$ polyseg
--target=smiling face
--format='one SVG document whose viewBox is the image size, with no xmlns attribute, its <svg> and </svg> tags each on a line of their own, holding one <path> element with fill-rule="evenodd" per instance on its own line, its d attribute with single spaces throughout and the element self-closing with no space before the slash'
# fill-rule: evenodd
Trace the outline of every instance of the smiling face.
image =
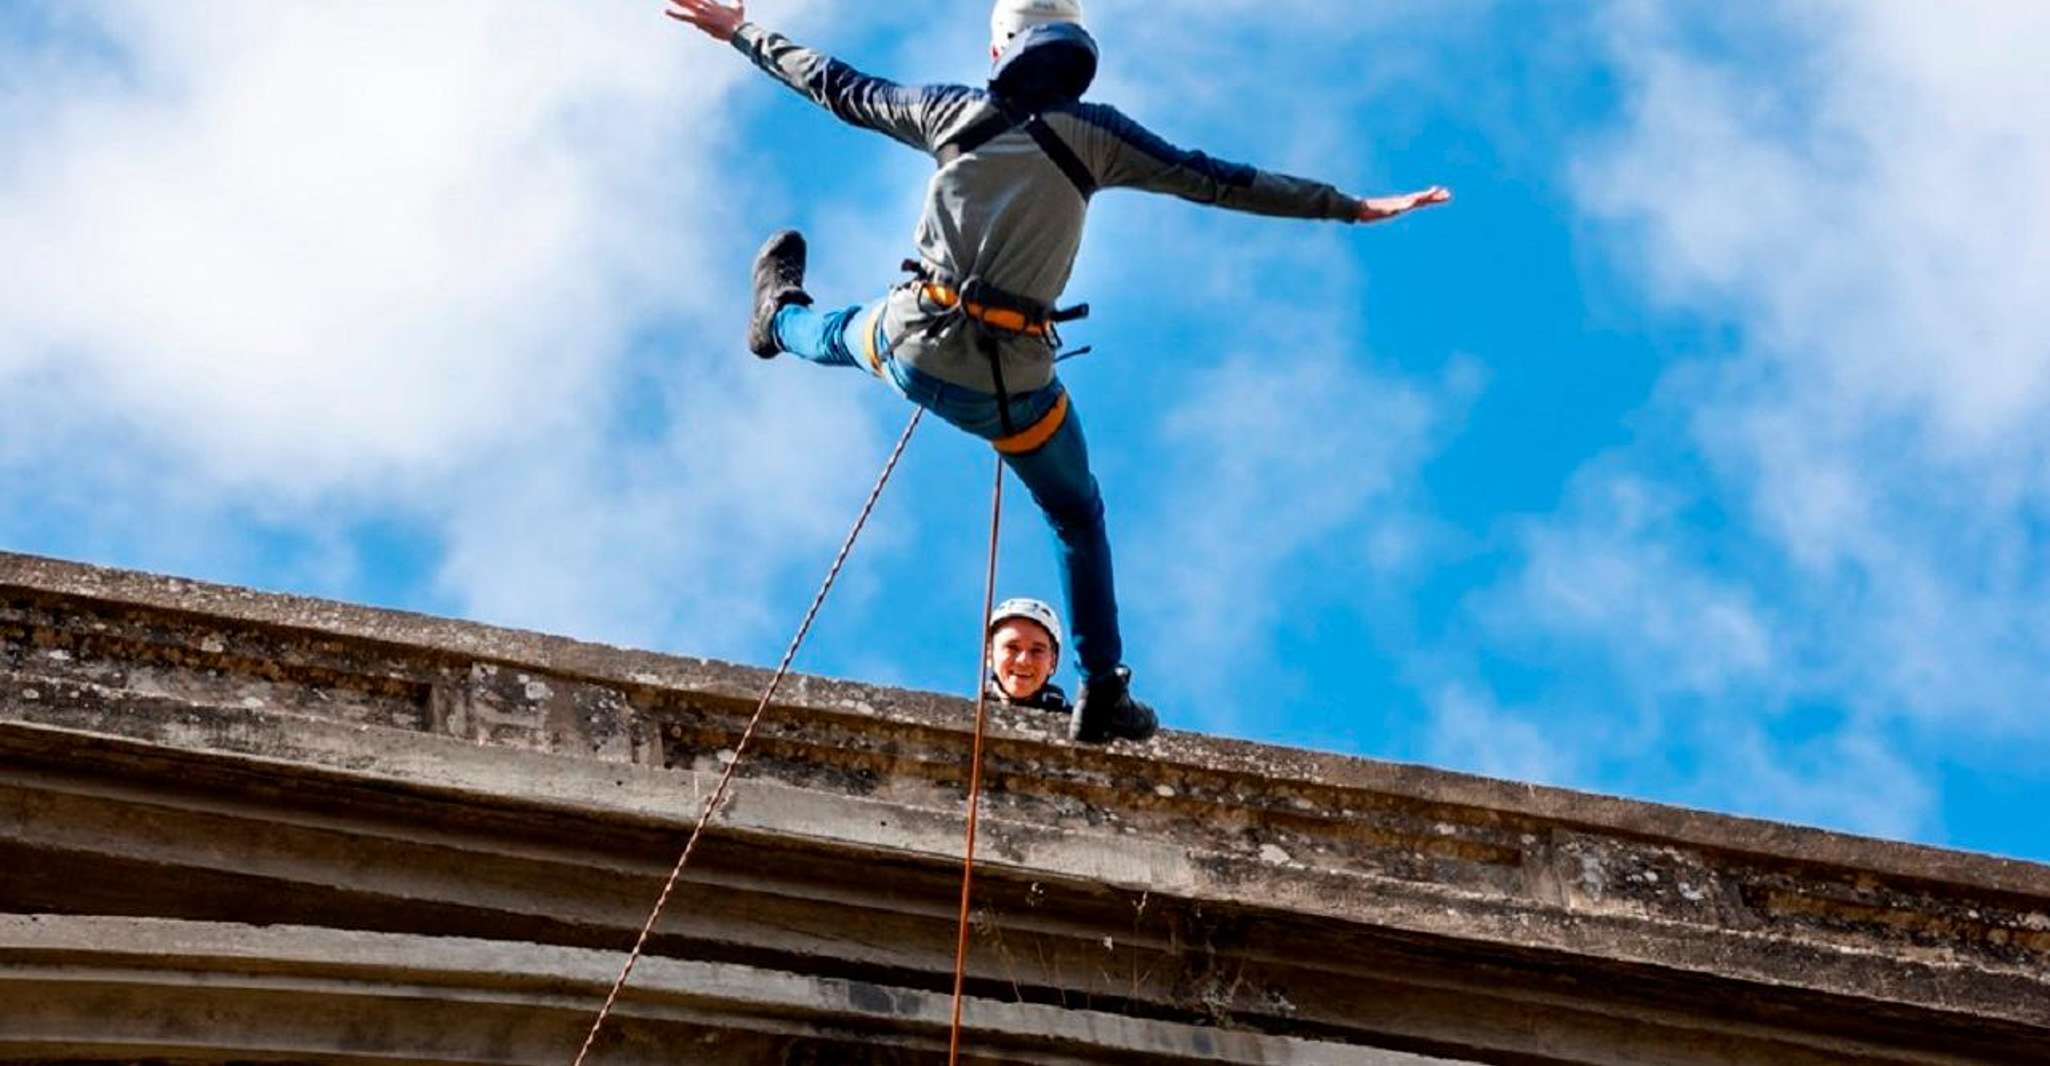
<svg viewBox="0 0 2050 1066">
<path fill-rule="evenodd" d="M 989 643 L 991 667 L 1003 692 L 1012 700 L 1028 699 L 1040 691 L 1051 677 L 1057 665 L 1057 651 L 1050 633 L 1036 622 L 1021 618 L 1003 620 L 992 632 Z"/>
</svg>

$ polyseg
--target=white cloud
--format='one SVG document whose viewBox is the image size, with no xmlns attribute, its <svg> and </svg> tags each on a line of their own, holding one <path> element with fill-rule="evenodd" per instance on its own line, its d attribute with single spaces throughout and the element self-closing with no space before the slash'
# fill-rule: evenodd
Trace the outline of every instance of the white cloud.
<svg viewBox="0 0 2050 1066">
<path fill-rule="evenodd" d="M 1721 698 L 1739 691 L 1754 695 L 1784 668 L 1778 661 L 1782 638 L 1769 611 L 1745 584 L 1703 568 L 1691 554 L 1679 513 L 1681 500 L 1671 491 L 1637 476 L 1597 470 L 1581 479 L 1563 515 L 1527 524 L 1519 545 L 1522 567 L 1509 584 L 1477 602 L 1478 611 L 1497 633 L 1534 639 L 1552 655 L 1577 653 L 1617 663 L 1628 697 L 1649 704 L 1668 697 Z"/>
<path fill-rule="evenodd" d="M 99 5 L 91 10 L 121 51 L 123 83 L 108 87 L 98 72 L 36 89 L 54 113 L 19 136 L 23 161 L 7 190 L 0 241 L 35 265 L 4 295 L 5 364 L 16 375 L 58 359 L 78 364 L 79 406 L 130 423 L 225 481 L 278 491 L 354 483 L 448 462 L 543 424 L 577 420 L 625 323 L 655 295 L 646 252 L 612 215 L 639 190 L 634 176 L 689 156 L 695 133 L 664 142 L 624 128 L 654 125 L 668 97 L 717 87 L 684 71 L 657 32 L 622 32 L 621 20 L 541 4 L 380 6 L 229 3 L 195 13 L 156 5 Z M 647 206 L 676 244 L 676 210 Z"/>
<path fill-rule="evenodd" d="M 681 649 L 700 656 L 760 657 L 765 638 L 780 639 L 794 621 L 792 600 L 768 594 L 788 575 L 809 590 L 870 484 L 883 447 L 869 422 L 843 403 L 862 380 L 794 366 L 755 367 L 752 360 L 737 370 L 696 369 L 694 381 L 669 385 L 670 427 L 656 443 L 629 448 L 586 441 L 587 451 L 565 453 L 557 441 L 537 440 L 498 467 L 495 476 L 465 487 L 447 520 L 448 556 L 441 581 L 482 614 L 578 635 L 621 636 L 639 640 L 689 638 Z M 868 535 L 871 556 L 881 534 Z"/>
<path fill-rule="evenodd" d="M 1657 267 L 1666 299 L 1743 323 L 1749 343 L 1738 363 L 1677 381 L 1663 402 L 1690 413 L 1693 431 L 1741 518 L 1791 565 L 1795 588 L 1862 664 L 1839 682 L 1908 714 L 1981 718 L 2022 729 L 2012 710 L 2050 688 L 2044 608 L 2050 573 L 2041 563 L 2050 504 L 2050 423 L 2040 417 L 2050 390 L 2050 199 L 2050 84 L 2024 74 L 2050 64 L 2050 10 L 2027 2 L 1944 9 L 1901 3 L 1837 3 L 1781 26 L 1807 57 L 1796 79 L 1772 79 L 1690 52 L 1651 8 L 1622 7 L 1615 53 L 1636 73 L 1631 120 L 1582 175 L 1580 194 L 1587 207 L 1644 235 L 1638 255 Z"/>
<path fill-rule="evenodd" d="M 1743 811 L 1754 815 L 1815 824 L 1882 837 L 1909 838 L 1927 835 L 1940 814 L 1937 794 L 1925 771 L 1900 750 L 1900 746 L 1869 725 L 1853 721 L 1815 739 L 1795 742 L 1775 741 L 1761 730 L 1744 726 L 1702 734 L 1707 766 L 1682 790 L 1701 801 L 1723 807 L 1734 785 L 1741 790 Z"/>
<path fill-rule="evenodd" d="M 1379 589 L 1431 554 L 1432 532 L 1413 491 L 1418 469 L 1452 431 L 1478 386 L 1478 372 L 1458 361 L 1441 383 L 1414 383 L 1351 361 L 1342 342 L 1316 329 L 1276 326 L 1267 330 L 1267 344 L 1290 355 L 1240 354 L 1212 367 L 1181 373 L 1181 400 L 1162 414 L 1159 445 L 1166 462 L 1149 473 L 1160 510 L 1143 515 L 1121 543 L 1121 582 L 1137 593 L 1126 597 L 1162 646 L 1142 651 L 1173 665 L 1162 678 L 1171 694 L 1213 714 L 1228 680 L 1253 681 L 1270 694 L 1280 680 L 1269 656 L 1277 633 L 1335 607 L 1347 615 L 1380 597 Z M 1219 720 L 1212 727 L 1242 728 L 1246 723 Z"/>
<path fill-rule="evenodd" d="M 179 560 L 210 572 L 264 527 L 318 540 L 322 528 L 386 515 L 426 526 L 445 556 L 440 588 L 460 610 L 501 620 L 643 642 L 702 632 L 707 645 L 732 652 L 763 624 L 755 595 L 795 557 L 809 564 L 836 536 L 878 442 L 852 391 L 759 365 L 741 350 L 746 255 L 759 237 L 734 214 L 728 91 L 757 75 L 733 54 L 662 17 L 658 4 L 456 0 L 405 5 L 226 2 L 196 8 L 96 0 L 45 12 L 54 33 L 6 44 L 0 66 L 34 73 L 0 80 L 0 239 L 13 269 L 0 297 L 0 391 L 23 398 L 0 423 L 0 469 L 18 489 L 0 526 L 75 522 L 72 543 L 132 546 L 100 557 Z"/>
<path fill-rule="evenodd" d="M 1766 21 L 1797 49 L 1799 65 L 1761 81 L 1753 68 L 1696 53 L 1662 8 L 1632 4 L 1617 7 L 1613 52 L 1632 76 L 1630 114 L 1620 136 L 1581 173 L 1580 198 L 1595 214 L 1642 228 L 1645 257 L 1669 299 L 1736 310 L 1794 399 L 1823 398 L 1863 419 L 1890 414 L 1911 419 L 1934 455 L 1997 453 L 2013 432 L 2035 435 L 2050 373 L 2041 282 L 2050 275 L 2050 205 L 2040 193 L 2050 168 L 2050 84 L 2030 74 L 2043 68 L 2050 9 L 2024 0 L 1947 8 L 1891 1 L 1783 7 L 1784 18 Z"/>
<path fill-rule="evenodd" d="M 1442 687 L 1431 702 L 1432 724 L 1426 750 L 1434 763 L 1468 772 L 1540 784 L 1565 784 L 1582 774 L 1582 765 L 1575 752 L 1587 749 L 1594 738 L 1584 731 L 1569 732 L 1533 721 L 1531 711 L 1512 712 L 1497 706 L 1491 698 L 1464 685 L 1452 684 Z"/>
<path fill-rule="evenodd" d="M 1589 675 L 1616 678 L 1646 716 L 1647 735 L 1621 738 L 1609 759 L 1647 759 L 1701 744 L 1701 795 L 1733 794 L 1746 810 L 1900 835 L 1934 830 L 1933 755 L 1975 760 L 2050 743 L 2050 727 L 2037 712 L 2050 697 L 2050 420 L 2050 301 L 2050 79 L 2050 9 L 2029 1 L 1940 7 L 1892 1 L 1781 5 L 1712 15 L 1635 2 L 1605 8 L 1612 58 L 1623 72 L 1623 122 L 1582 159 L 1575 193 L 1609 247 L 1642 272 L 1653 296 L 1675 311 L 1740 327 L 1738 353 L 1679 367 L 1664 380 L 1637 444 L 1584 470 L 1568 508 L 1528 529 L 1524 566 L 1489 611 L 1502 639 L 1572 647 Z M 1775 723 L 1801 706 L 1835 707 L 1843 717 L 1816 738 L 1775 740 Z"/>
</svg>

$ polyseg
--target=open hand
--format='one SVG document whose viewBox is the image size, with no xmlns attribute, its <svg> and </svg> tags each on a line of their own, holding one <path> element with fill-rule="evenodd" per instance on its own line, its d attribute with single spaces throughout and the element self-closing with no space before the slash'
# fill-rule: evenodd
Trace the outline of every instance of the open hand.
<svg viewBox="0 0 2050 1066">
<path fill-rule="evenodd" d="M 694 26 L 720 42 L 730 40 L 739 26 L 745 21 L 745 0 L 738 0 L 730 6 L 711 0 L 667 0 L 669 6 L 663 13 L 669 17 Z"/>
<path fill-rule="evenodd" d="M 1360 222 L 1371 222 L 1385 220 L 1424 207 L 1449 202 L 1452 198 L 1449 190 L 1442 186 L 1433 186 L 1423 190 L 1395 196 L 1369 198 L 1361 201 L 1357 217 Z"/>
</svg>

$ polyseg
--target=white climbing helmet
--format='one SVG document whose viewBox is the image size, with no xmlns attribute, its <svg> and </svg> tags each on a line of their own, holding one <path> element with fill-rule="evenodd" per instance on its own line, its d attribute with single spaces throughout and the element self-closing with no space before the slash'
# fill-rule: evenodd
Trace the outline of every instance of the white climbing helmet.
<svg viewBox="0 0 2050 1066">
<path fill-rule="evenodd" d="M 996 0 L 991 13 L 991 41 L 993 46 L 1000 50 L 1017 34 L 1033 26 L 1055 23 L 1071 23 L 1079 26 L 1083 25 L 1083 12 L 1080 0 Z"/>
<path fill-rule="evenodd" d="M 987 629 L 991 634 L 1005 621 L 1013 619 L 1027 619 L 1043 627 L 1051 637 L 1056 655 L 1065 639 L 1059 617 L 1051 606 L 1040 600 L 1029 598 L 1012 598 L 998 604 L 992 613 Z"/>
</svg>

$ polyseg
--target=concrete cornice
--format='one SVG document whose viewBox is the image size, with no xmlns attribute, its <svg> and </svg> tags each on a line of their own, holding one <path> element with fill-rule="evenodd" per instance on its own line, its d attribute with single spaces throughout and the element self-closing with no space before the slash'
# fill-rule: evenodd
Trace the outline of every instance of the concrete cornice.
<svg viewBox="0 0 2050 1066">
<path fill-rule="evenodd" d="M 990 742 L 975 985 L 987 1000 L 1097 1004 L 1172 1026 L 1196 1023 L 1485 1062 L 1995 1062 L 2017 1047 L 2050 1051 L 2050 868 L 1987 857 L 1365 760 L 1172 733 L 1146 745 L 1078 749 L 1032 712 L 1003 712 Z M 591 947 L 627 939 L 767 677 L 764 671 L 410 615 L 0 553 L 0 766 L 0 841 L 49 873 L 0 879 L 0 904 L 217 921 L 267 907 L 267 921 Z M 788 681 L 739 782 L 661 952 L 781 969 L 831 959 L 821 973 L 916 989 L 941 983 L 948 963 L 970 704 L 950 697 L 799 676 Z M 185 898 L 161 901 L 122 878 L 143 870 L 178 870 Z M 67 898 L 59 882 L 83 876 L 112 882 Z"/>
<path fill-rule="evenodd" d="M 2050 899 L 2050 866 L 1988 855 L 1884 840 L 1579 791 L 1488 778 L 1425 767 L 1167 730 L 1144 747 L 1139 766 L 1181 767 L 1481 809 L 1568 825 L 1805 864 L 1830 863 L 1870 873 Z M 752 666 L 610 646 L 528 631 L 0 551 L 0 589 L 59 595 L 385 645 L 412 653 L 529 668 L 532 672 L 635 688 L 683 691 L 716 700 L 753 703 L 770 673 Z M 796 674 L 779 693 L 778 707 L 907 722 L 967 732 L 973 702 L 951 696 Z M 998 731 L 1021 742 L 1066 745 L 1053 731 L 1014 727 L 1031 719 L 998 721 Z"/>
<path fill-rule="evenodd" d="M 89 1045 L 139 1059 L 225 1055 L 253 1061 L 300 1057 L 434 1061 L 466 1043 L 495 1044 L 492 1062 L 561 1066 L 617 972 L 617 953 L 514 942 L 374 933 L 299 926 L 253 926 L 154 919 L 0 915 L 0 1060 L 21 1049 Z M 683 1059 L 728 1061 L 761 1046 L 752 1037 L 805 1036 L 833 1028 L 867 1043 L 936 1055 L 947 1049 L 949 998 L 920 991 L 735 965 L 657 958 L 648 960 L 616 1014 L 639 1038 L 602 1045 L 602 1062 L 671 1064 Z M 1296 1066 L 1459 1066 L 1449 1060 L 1189 1026 L 1129 1020 L 1114 1014 L 971 999 L 963 1008 L 971 1061 L 1067 1066 L 1114 1054 L 1156 1063 L 1287 1063 Z M 341 1049 L 299 1019 L 278 1017 L 286 1005 L 347 1018 L 379 1017 L 393 1022 Z M 175 999 L 182 1011 L 109 1012 L 76 990 L 125 990 L 130 1000 Z"/>
</svg>

